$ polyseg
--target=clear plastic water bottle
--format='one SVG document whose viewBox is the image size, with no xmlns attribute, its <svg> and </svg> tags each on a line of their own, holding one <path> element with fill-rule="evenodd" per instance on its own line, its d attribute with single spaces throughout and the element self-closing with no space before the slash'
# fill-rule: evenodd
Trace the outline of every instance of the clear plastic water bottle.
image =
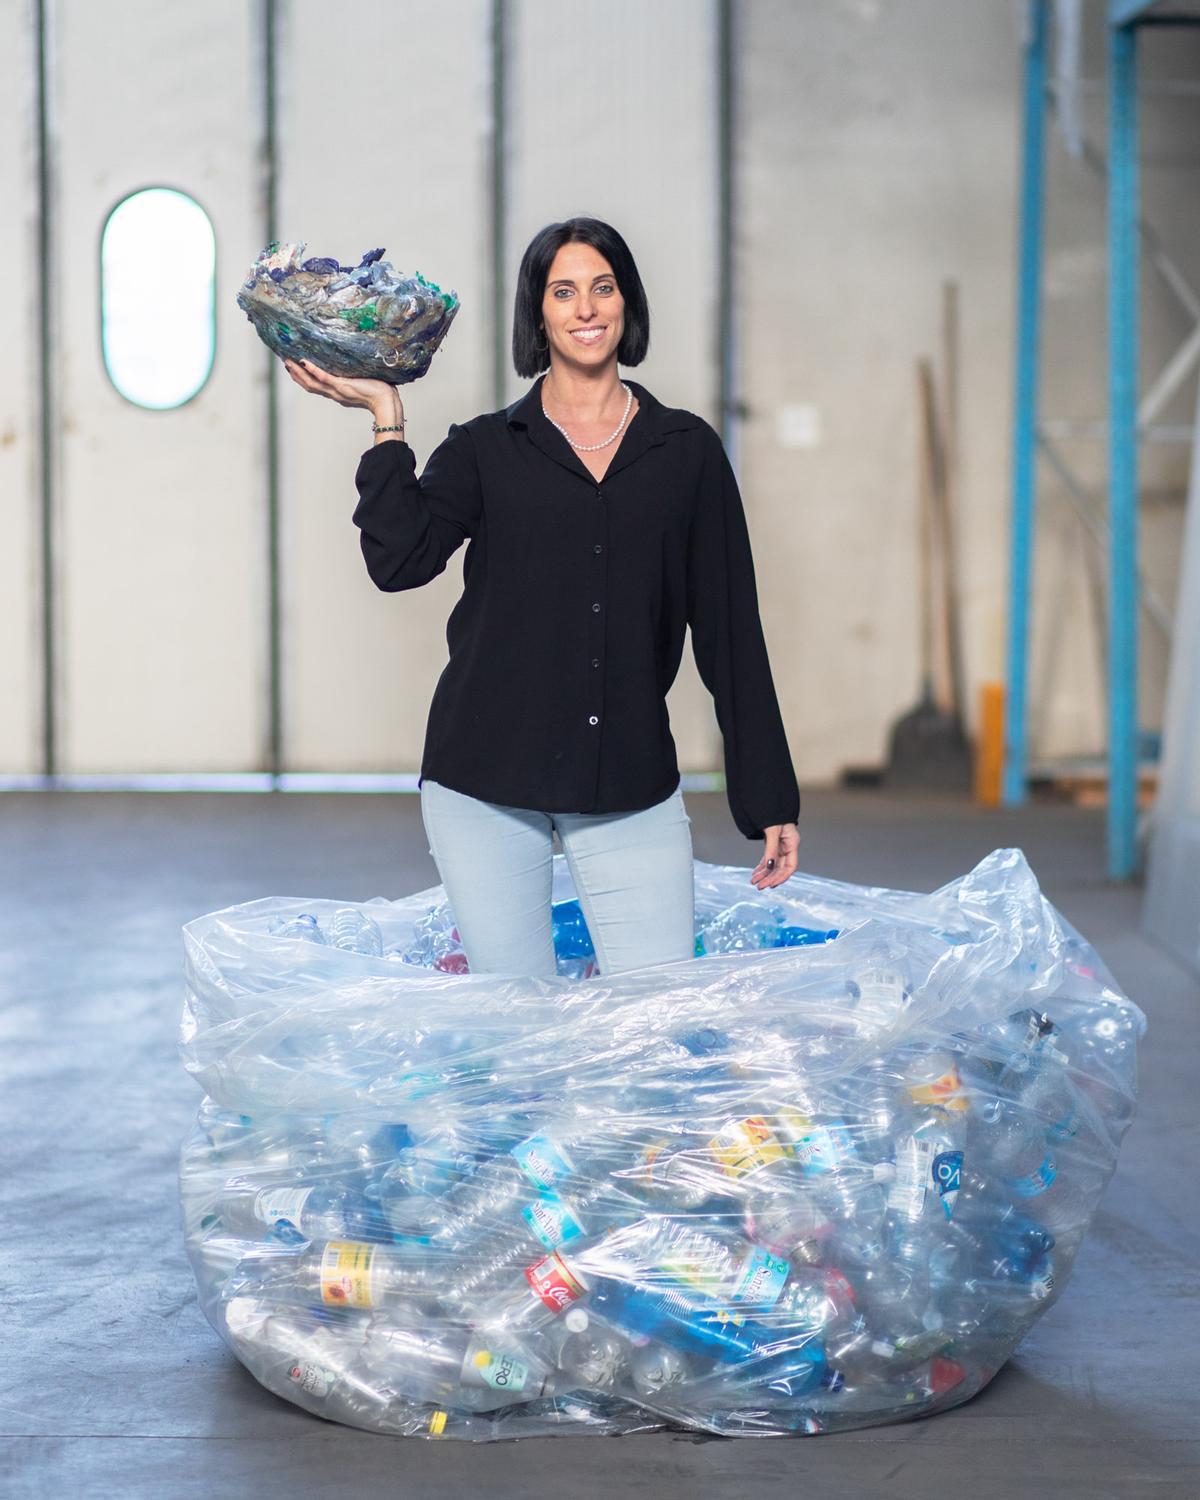
<svg viewBox="0 0 1200 1500">
<path fill-rule="evenodd" d="M 272 1303 L 254 1295 L 232 1297 L 222 1305 L 225 1329 L 234 1347 L 264 1385 L 277 1394 L 329 1419 L 353 1423 L 374 1417 L 378 1404 L 370 1390 L 364 1391 L 348 1376 L 367 1334 L 364 1320 L 349 1317 L 337 1323 L 318 1317 L 309 1309 Z"/>
<path fill-rule="evenodd" d="M 703 950 L 708 955 L 749 951 L 777 946 L 785 914 L 781 907 L 765 907 L 755 902 L 736 902 L 704 925 L 701 930 Z"/>
<path fill-rule="evenodd" d="M 761 1322 L 799 1332 L 819 1335 L 827 1342 L 847 1328 L 857 1316 L 857 1297 L 853 1285 L 841 1271 L 832 1266 L 798 1266 L 793 1269 L 778 1299 L 769 1309 L 757 1310 L 754 1315 Z"/>
<path fill-rule="evenodd" d="M 772 1118 L 779 1138 L 785 1142 L 792 1157 L 812 1184 L 817 1198 L 830 1213 L 844 1219 L 854 1216 L 864 1199 L 869 1202 L 876 1185 L 890 1182 L 894 1174 L 893 1164 L 887 1160 L 872 1161 L 862 1158 L 857 1149 L 854 1129 L 841 1114 L 825 1110 L 812 1100 L 802 1100 L 798 1109 L 779 1110 Z"/>
<path fill-rule="evenodd" d="M 960 1188 L 967 1131 L 961 1113 L 932 1107 L 911 1118 L 911 1128 L 897 1147 L 894 1176 L 887 1191 L 887 1231 L 890 1251 L 901 1259 L 921 1256 L 920 1243 L 929 1224 L 939 1227 L 953 1216 Z"/>
<path fill-rule="evenodd" d="M 624 1281 L 602 1276 L 592 1289 L 589 1307 L 633 1337 L 640 1335 L 707 1359 L 727 1364 L 753 1363 L 753 1379 L 785 1378 L 796 1383 L 792 1395 L 819 1384 L 826 1367 L 823 1344 L 818 1337 L 781 1339 L 779 1327 L 757 1321 L 751 1317 L 731 1319 L 727 1311 L 697 1297 L 644 1282 Z"/>
<path fill-rule="evenodd" d="M 872 1336 L 872 1349 L 881 1370 L 895 1369 L 901 1362 L 919 1360 L 947 1341 L 940 1331 L 942 1324 L 941 1313 L 931 1307 L 931 1291 L 927 1264 L 889 1259 L 870 1269 L 859 1281 L 860 1303 Z"/>
<path fill-rule="evenodd" d="M 284 1244 L 347 1239 L 390 1243 L 393 1239 L 392 1228 L 375 1203 L 359 1191 L 335 1185 L 271 1181 L 253 1177 L 236 1177 L 228 1180 L 201 1227 L 207 1229 L 220 1226 L 229 1233 L 247 1239 L 269 1236 Z"/>
<path fill-rule="evenodd" d="M 634 1390 L 646 1400 L 662 1402 L 680 1399 L 672 1394 L 693 1377 L 693 1366 L 687 1355 L 680 1350 L 658 1342 L 644 1341 L 634 1347 L 629 1362 L 629 1374 Z"/>
<path fill-rule="evenodd" d="M 481 1165 L 469 1179 L 450 1189 L 440 1200 L 441 1221 L 432 1231 L 431 1238 L 437 1243 L 464 1249 L 482 1232 L 487 1234 L 493 1225 L 513 1222 L 534 1195 L 553 1191 L 577 1176 L 596 1176 L 583 1171 L 571 1153 L 572 1137 L 565 1131 L 541 1131 Z"/>
<path fill-rule="evenodd" d="M 451 1325 L 422 1328 L 378 1318 L 371 1323 L 364 1345 L 363 1358 L 387 1373 L 390 1387 L 400 1395 L 420 1401 L 434 1401 L 471 1411 L 486 1411 L 534 1400 L 553 1392 L 555 1372 L 535 1353 L 517 1340 L 501 1341 Z"/>
<path fill-rule="evenodd" d="M 643 1147 L 636 1161 L 623 1178 L 633 1190 L 644 1196 L 654 1207 L 668 1211 L 685 1212 L 699 1208 L 710 1200 L 721 1185 L 714 1177 L 710 1163 L 698 1160 L 694 1152 L 678 1149 L 678 1143 L 667 1137 L 653 1139 Z"/>
<path fill-rule="evenodd" d="M 326 1181 L 354 1187 L 369 1194 L 377 1193 L 379 1181 L 410 1137 L 404 1123 L 382 1122 L 376 1117 L 345 1114 L 330 1114 L 320 1117 L 310 1117 L 303 1126 L 297 1126 L 292 1137 L 291 1163 L 298 1178 L 309 1182 Z"/>
<path fill-rule="evenodd" d="M 895 1143 L 913 1112 L 913 1105 L 892 1062 L 886 1057 L 877 1057 L 838 1082 L 833 1098 L 857 1157 L 866 1162 L 895 1162 Z"/>
<path fill-rule="evenodd" d="M 344 907 L 336 910 L 328 920 L 327 941 L 331 947 L 375 957 L 381 957 L 383 950 L 383 937 L 378 923 L 355 907 Z"/>
<path fill-rule="evenodd" d="M 744 1228 L 747 1238 L 762 1245 L 787 1259 L 795 1265 L 820 1263 L 824 1254 L 824 1243 L 834 1230 L 830 1214 L 818 1201 L 811 1184 L 799 1167 L 793 1167 L 789 1174 L 777 1176 L 769 1190 L 765 1188 L 747 1200 L 744 1212 Z"/>
<path fill-rule="evenodd" d="M 591 1391 L 610 1391 L 626 1376 L 633 1350 L 629 1341 L 614 1329 L 606 1328 L 595 1320 L 590 1320 L 583 1308 L 570 1310 L 566 1315 L 568 1333 L 559 1350 L 557 1362 L 561 1375 L 560 1384 L 568 1387 L 575 1385 Z"/>
<path fill-rule="evenodd" d="M 964 1365 L 944 1354 L 896 1370 L 885 1379 L 871 1379 L 857 1386 L 847 1383 L 837 1394 L 828 1409 L 831 1418 L 840 1413 L 862 1416 L 877 1412 L 898 1418 L 905 1410 L 920 1410 L 934 1405 L 959 1387 L 967 1376 Z"/>
<path fill-rule="evenodd" d="M 453 1126 L 443 1126 L 424 1134 L 420 1140 L 399 1150 L 378 1181 L 376 1193 L 382 1209 L 394 1228 L 400 1233 L 421 1233 L 438 1222 L 440 1215 L 439 1199 L 458 1183 L 473 1175 L 479 1164 L 476 1143 Z"/>
<path fill-rule="evenodd" d="M 283 939 L 296 939 L 322 945 L 326 945 L 326 938 L 315 915 L 308 913 L 301 913 L 291 918 L 276 920 L 269 929 L 273 936 Z"/>
<path fill-rule="evenodd" d="M 607 1263 L 630 1277 L 652 1284 L 684 1287 L 713 1304 L 728 1309 L 766 1310 L 777 1302 L 790 1274 L 790 1262 L 759 1245 L 752 1244 L 721 1222 L 707 1223 L 663 1216 L 648 1216 L 631 1226 L 609 1233 L 604 1246 Z"/>
<path fill-rule="evenodd" d="M 470 1319 L 477 1326 L 514 1335 L 528 1335 L 551 1324 L 590 1293 L 590 1285 L 579 1262 L 558 1250 L 521 1269 L 510 1264 L 474 1266 L 449 1282 L 442 1291 L 442 1303 L 453 1315 Z"/>
<path fill-rule="evenodd" d="M 915 988 L 902 956 L 883 943 L 877 943 L 872 948 L 862 966 L 853 973 L 852 980 L 858 1009 L 877 1011 L 886 1016 L 901 1013 L 912 1003 Z"/>
<path fill-rule="evenodd" d="M 445 1276 L 445 1269 L 427 1255 L 427 1248 L 349 1240 L 332 1240 L 308 1245 L 262 1245 L 245 1253 L 225 1285 L 226 1295 L 261 1295 L 273 1301 L 296 1303 L 307 1307 L 374 1310 L 391 1307 L 428 1314 L 435 1310 Z"/>
</svg>

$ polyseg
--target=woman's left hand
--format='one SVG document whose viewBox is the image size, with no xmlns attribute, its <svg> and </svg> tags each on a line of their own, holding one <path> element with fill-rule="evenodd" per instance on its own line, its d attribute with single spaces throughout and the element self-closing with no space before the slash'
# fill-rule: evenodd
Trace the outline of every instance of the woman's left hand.
<svg viewBox="0 0 1200 1500">
<path fill-rule="evenodd" d="M 781 825 L 774 825 L 764 829 L 765 844 L 762 859 L 752 873 L 751 882 L 759 890 L 776 887 L 784 882 L 797 870 L 798 850 L 801 836 L 797 825 L 789 823 Z"/>
</svg>

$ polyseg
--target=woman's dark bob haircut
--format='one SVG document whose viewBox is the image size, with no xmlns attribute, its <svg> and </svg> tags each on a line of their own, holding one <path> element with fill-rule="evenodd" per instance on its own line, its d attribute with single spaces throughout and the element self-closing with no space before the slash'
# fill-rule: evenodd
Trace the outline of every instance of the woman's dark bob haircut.
<svg viewBox="0 0 1200 1500">
<path fill-rule="evenodd" d="M 649 312 L 643 284 L 628 246 L 620 234 L 607 223 L 590 217 L 578 217 L 546 226 L 536 234 L 525 251 L 518 272 L 513 329 L 513 363 L 518 376 L 531 379 L 550 367 L 548 341 L 541 327 L 541 310 L 550 268 L 559 249 L 567 243 L 586 243 L 596 249 L 608 262 L 624 301 L 624 329 L 617 356 L 619 364 L 634 368 L 644 360 L 649 345 Z"/>
</svg>

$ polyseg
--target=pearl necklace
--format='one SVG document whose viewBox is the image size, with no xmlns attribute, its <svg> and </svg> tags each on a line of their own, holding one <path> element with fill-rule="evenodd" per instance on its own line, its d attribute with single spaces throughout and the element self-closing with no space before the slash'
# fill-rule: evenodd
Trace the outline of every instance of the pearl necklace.
<svg viewBox="0 0 1200 1500">
<path fill-rule="evenodd" d="M 573 449 L 580 451 L 594 451 L 610 445 L 621 433 L 626 423 L 633 400 L 633 391 L 623 382 L 619 382 L 621 386 L 627 393 L 627 400 L 625 410 L 620 423 L 612 435 L 601 443 L 586 445 L 576 443 L 559 423 L 555 422 L 546 412 L 543 404 L 543 413 L 546 417 L 564 436 Z"/>
</svg>

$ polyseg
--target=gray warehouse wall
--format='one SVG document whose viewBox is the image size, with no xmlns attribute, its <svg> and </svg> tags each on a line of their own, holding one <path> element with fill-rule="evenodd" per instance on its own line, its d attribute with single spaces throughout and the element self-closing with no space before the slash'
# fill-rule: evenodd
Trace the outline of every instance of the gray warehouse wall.
<svg viewBox="0 0 1200 1500">
<path fill-rule="evenodd" d="M 742 424 L 732 442 L 755 547 L 763 619 L 798 774 L 810 784 L 883 757 L 890 721 L 914 702 L 918 685 L 916 357 L 938 354 L 942 279 L 961 286 L 963 423 L 960 551 L 970 715 L 980 681 L 1003 677 L 1020 107 L 1018 8 L 1000 0 L 747 0 L 735 6 L 735 287 Z M 40 461 L 35 379 L 38 319 L 51 315 L 63 420 L 53 436 L 58 715 L 62 771 L 235 771 L 261 768 L 267 736 L 265 355 L 233 297 L 260 245 L 262 66 L 257 9 L 226 0 L 199 9 L 112 2 L 50 7 L 51 204 L 56 234 L 52 309 L 27 304 L 0 375 L 5 546 L 0 552 L 0 773 L 40 770 Z M 404 393 L 420 462 L 454 422 L 493 405 L 490 248 L 491 50 L 489 0 L 395 1 L 365 43 L 330 51 L 325 6 L 290 0 L 279 7 L 279 235 L 347 260 L 372 247 L 458 291 L 463 307 L 428 379 Z M 654 323 L 650 357 L 635 374 L 662 399 L 718 421 L 716 11 L 710 0 L 615 0 L 600 13 L 580 0 L 521 0 L 511 5 L 504 306 L 509 309 L 519 253 L 541 224 L 581 212 L 611 219 L 629 239 L 648 286 Z M 388 597 L 368 584 L 351 520 L 354 466 L 370 441 L 368 417 L 304 395 L 280 375 L 284 746 L 288 770 L 416 770 L 431 692 L 445 661 L 445 621 L 461 586 L 462 553 L 426 590 Z M 97 240 L 104 215 L 121 196 L 153 181 L 191 191 L 213 216 L 218 246 L 217 362 L 207 388 L 174 413 L 132 409 L 107 383 L 97 335 Z M 1097 751 L 1104 743 L 1103 679 L 1081 526 L 1043 467 L 1033 651 L 1035 757 Z M 1104 417 L 1104 187 L 1050 135 L 1043 415 Z M 0 242 L 16 282 L 34 287 L 37 249 L 32 6 L 0 0 L 0 72 L 9 119 L 0 150 L 0 192 L 24 210 L 0 220 Z M 1186 265 L 1197 237 L 1195 98 L 1144 101 L 1146 214 Z M 1187 452 L 1160 445 L 1144 452 L 1143 560 L 1157 593 L 1174 599 Z M 683 768 L 720 767 L 716 721 L 689 654 L 668 700 Z M 1143 273 L 1143 380 L 1150 379 L 1188 329 L 1170 295 Z M 1197 77 L 1200 46 L 1192 32 L 1143 37 L 1143 77 Z M 1143 623 L 1142 724 L 1160 722 L 1167 648 Z M 1103 497 L 1104 440 L 1078 439 L 1067 450 Z M 1086 73 L 1104 76 L 1102 0 L 1090 0 Z M 1104 146 L 1103 97 L 1086 98 L 1088 135 Z M 1191 420 L 1188 392 L 1168 419 Z"/>
</svg>

